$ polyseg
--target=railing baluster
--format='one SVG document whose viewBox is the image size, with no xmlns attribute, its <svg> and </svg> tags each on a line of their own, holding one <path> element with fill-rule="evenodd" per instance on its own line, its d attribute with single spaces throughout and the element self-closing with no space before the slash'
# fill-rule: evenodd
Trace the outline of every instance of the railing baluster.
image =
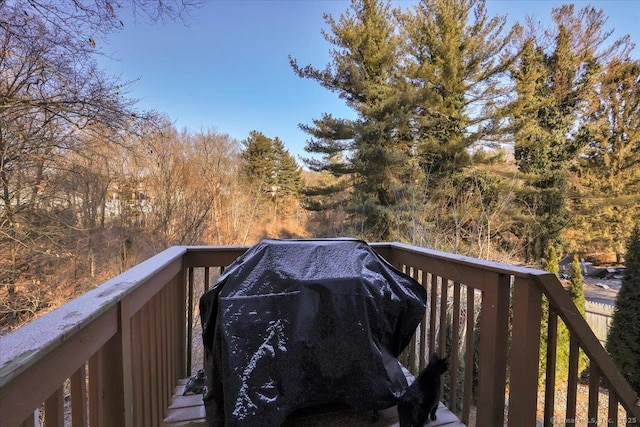
<svg viewBox="0 0 640 427">
<path fill-rule="evenodd" d="M 102 423 L 97 425 L 110 426 L 125 426 L 125 408 L 122 357 L 123 352 L 122 341 L 122 336 L 119 331 L 98 351 L 104 355 L 101 358 L 102 384 L 104 388 L 101 390 L 102 406 L 104 410 L 102 414 Z"/>
<path fill-rule="evenodd" d="M 158 404 L 158 385 L 157 381 L 158 375 L 157 354 L 158 350 L 156 333 L 157 319 L 157 314 L 153 303 L 154 297 L 147 306 L 148 306 L 148 316 L 147 329 L 149 336 L 149 352 L 144 356 L 148 359 L 150 376 L 151 409 L 152 419 L 152 425 L 155 426 L 159 425 L 162 418 L 158 412 L 162 410 Z"/>
<path fill-rule="evenodd" d="M 187 299 L 187 332 L 187 340 L 186 371 L 187 369 L 186 375 L 189 376 L 192 374 L 192 355 L 193 333 L 193 297 L 194 275 L 194 268 L 189 268 L 188 273 L 188 279 L 187 286 L 188 284 Z"/>
<path fill-rule="evenodd" d="M 71 401 L 72 427 L 88 427 L 87 404 L 87 388 L 86 384 L 87 378 L 87 373 L 86 366 L 84 363 L 71 377 L 70 381 Z"/>
<path fill-rule="evenodd" d="M 151 315 L 150 316 L 149 332 L 151 337 L 151 354 L 146 357 L 149 357 L 153 372 L 151 385 L 153 392 L 152 399 L 154 410 L 153 409 L 154 425 L 158 425 L 162 422 L 164 409 L 161 405 L 161 400 L 160 391 L 161 387 L 159 379 L 161 374 L 160 371 L 160 359 L 159 355 L 161 338 L 158 333 L 159 315 L 156 305 L 157 300 L 157 296 L 156 294 L 149 303 L 150 311 Z"/>
<path fill-rule="evenodd" d="M 102 353 L 98 352 L 90 358 L 89 363 L 89 418 L 91 426 L 99 426 L 100 424 L 99 420 L 102 418 L 102 411 L 103 407 L 100 395 L 100 390 L 102 390 L 102 372 L 100 368 L 101 363 Z"/>
<path fill-rule="evenodd" d="M 131 333 L 132 339 L 132 380 L 134 401 L 132 403 L 134 414 L 135 426 L 144 426 L 146 414 L 144 404 L 145 395 L 144 380 L 144 366 L 142 346 L 143 337 L 142 322 L 142 314 L 140 310 L 132 316 L 132 329 Z"/>
<path fill-rule="evenodd" d="M 419 369 L 419 363 L 420 362 L 416 363 L 416 355 L 418 348 L 418 344 L 419 340 L 418 337 L 419 331 L 417 328 L 411 339 L 410 343 L 408 347 L 409 351 L 407 361 L 407 367 L 410 372 L 417 373 Z M 410 277 L 415 279 L 416 272 L 417 270 L 412 266 L 405 266 L 406 274 Z"/>
<path fill-rule="evenodd" d="M 185 326 L 185 319 L 187 319 L 188 314 L 188 310 L 186 306 L 187 290 L 184 283 L 188 283 L 188 272 L 185 271 L 181 282 L 177 284 L 176 295 L 179 298 L 175 301 L 183 302 L 178 305 L 176 312 L 177 317 L 175 321 L 176 329 L 176 347 L 178 359 L 177 362 L 178 366 L 178 370 L 176 378 L 183 378 L 190 374 L 190 369 L 188 372 L 186 359 L 188 355 L 190 361 L 190 347 L 185 350 L 185 345 L 191 341 L 186 337 L 187 329 Z"/>
<path fill-rule="evenodd" d="M 416 374 L 410 364 L 411 357 L 411 353 L 413 349 L 415 333 L 409 342 L 407 346 L 404 350 L 400 355 L 398 361 L 409 370 L 412 374 Z M 403 273 L 408 275 L 408 270 L 407 265 L 399 262 L 393 264 L 396 269 Z"/>
<path fill-rule="evenodd" d="M 458 370 L 459 346 L 460 322 L 460 284 L 454 281 L 453 286 L 453 303 L 452 324 L 453 328 L 452 332 L 451 345 L 448 357 L 449 359 L 450 384 L 449 404 L 452 408 L 454 412 L 458 409 L 456 404 L 457 396 Z"/>
<path fill-rule="evenodd" d="M 142 390 L 144 421 L 144 426 L 153 427 L 152 412 L 152 400 L 151 396 L 153 392 L 151 385 L 151 376 L 153 375 L 150 364 L 150 360 L 147 356 L 150 352 L 150 338 L 149 334 L 144 332 L 148 331 L 149 319 L 149 308 L 147 304 L 140 309 L 140 322 L 142 335 L 140 340 L 141 360 L 140 369 L 142 373 L 142 380 L 143 392 Z"/>
<path fill-rule="evenodd" d="M 64 387 L 60 386 L 45 402 L 45 422 L 48 427 L 64 427 Z"/>
<path fill-rule="evenodd" d="M 591 363 L 589 370 L 589 387 L 588 410 L 588 425 L 598 425 L 598 404 L 599 400 L 600 380 L 600 371 L 595 363 Z"/>
<path fill-rule="evenodd" d="M 557 342 L 557 315 L 549 305 L 547 344 L 546 365 L 545 394 L 544 419 L 544 427 L 551 427 L 554 423 L 554 414 L 555 410 L 554 406 L 555 400 L 555 384 L 556 364 Z"/>
<path fill-rule="evenodd" d="M 461 421 L 465 424 L 469 425 L 470 412 L 472 400 L 473 385 L 474 357 L 475 315 L 475 289 L 467 285 L 466 300 L 466 305 L 467 315 L 466 324 L 467 328 L 465 348 L 464 391 L 462 413 L 462 417 Z"/>
<path fill-rule="evenodd" d="M 133 346 L 135 346 L 132 333 L 132 321 L 133 311 L 131 299 L 125 299 L 120 305 L 120 309 L 119 313 L 121 329 L 122 343 L 122 361 L 124 393 L 123 399 L 126 405 L 125 416 L 125 423 L 123 427 L 135 427 L 135 422 L 134 417 L 135 411 L 133 406 L 135 403 L 133 381 L 134 362 L 133 357 Z"/>
<path fill-rule="evenodd" d="M 431 299 L 430 311 L 429 348 L 428 353 L 429 354 L 425 355 L 427 362 L 429 359 L 431 354 L 435 351 L 436 345 L 436 333 L 437 327 L 436 323 L 437 319 L 437 287 L 438 277 L 430 274 L 429 278 L 430 278 L 429 282 L 431 291 L 430 292 L 430 301 Z"/>
<path fill-rule="evenodd" d="M 411 372 L 417 375 L 415 366 L 416 348 L 417 338 L 415 332 L 412 336 L 405 352 L 406 354 L 406 359 L 405 366 Z"/>
<path fill-rule="evenodd" d="M 34 413 L 29 416 L 25 421 L 21 423 L 19 427 L 33 427 L 40 426 L 40 410 L 39 408 L 34 411 Z"/>
<path fill-rule="evenodd" d="M 167 410 L 165 409 L 169 406 L 172 394 L 173 382 L 170 378 L 169 373 L 168 350 L 169 346 L 169 342 L 167 337 L 168 327 L 166 312 L 166 308 L 165 299 L 166 301 L 168 291 L 166 287 L 159 293 L 157 303 L 159 314 L 159 327 L 160 337 L 159 335 L 160 345 L 159 351 L 160 359 L 160 371 L 161 385 L 160 389 L 161 395 L 161 415 L 164 420 Z"/>
<path fill-rule="evenodd" d="M 578 344 L 573 335 L 570 336 L 569 357 L 568 382 L 567 387 L 566 420 L 567 427 L 569 426 L 570 420 L 576 419 L 577 391 L 579 356 L 580 352 Z"/>
<path fill-rule="evenodd" d="M 438 351 L 440 357 L 445 357 L 447 354 L 447 305 L 449 294 L 449 281 L 441 276 L 440 281 L 440 335 L 438 338 Z M 440 383 L 440 389 L 441 391 L 444 385 Z"/>
<path fill-rule="evenodd" d="M 169 350 L 170 355 L 169 360 L 170 365 L 169 369 L 169 373 L 171 380 L 172 387 L 175 386 L 175 381 L 178 377 L 177 372 L 177 358 L 181 351 L 176 333 L 178 324 L 176 304 L 171 302 L 180 301 L 177 297 L 177 290 L 179 286 L 178 280 L 174 280 L 169 286 L 169 298 L 167 298 L 167 316 L 169 320 L 169 330 L 168 332 L 170 345 Z"/>
<path fill-rule="evenodd" d="M 204 292 L 206 292 L 209 290 L 210 284 L 210 267 L 205 267 L 204 270 Z"/>
<path fill-rule="evenodd" d="M 427 342 L 428 336 L 427 332 L 429 325 L 429 318 L 430 318 L 428 310 L 425 310 L 424 316 L 420 325 L 420 341 L 419 364 L 419 371 L 422 371 L 426 366 L 427 362 L 425 359 L 425 355 L 428 354 L 428 346 Z M 419 282 L 426 290 L 425 280 L 427 273 L 420 269 Z"/>
<path fill-rule="evenodd" d="M 446 345 L 447 325 L 446 317 L 448 301 L 448 285 L 449 281 L 445 278 L 440 278 L 440 307 L 439 332 L 440 330 L 439 338 L 438 349 L 440 357 L 444 357 L 447 353 Z"/>
<path fill-rule="evenodd" d="M 89 402 L 90 409 L 89 418 L 91 426 L 125 426 L 124 416 L 125 412 L 124 401 L 124 387 L 122 373 L 122 351 L 121 334 L 117 333 L 94 355 L 89 359 Z"/>
<path fill-rule="evenodd" d="M 607 426 L 612 426 L 614 427 L 618 425 L 618 401 L 612 388 L 608 385 L 609 389 L 608 400 L 608 415 Z"/>
<path fill-rule="evenodd" d="M 168 299 L 169 292 L 168 288 L 164 288 L 161 297 L 160 305 L 162 316 L 162 337 L 163 341 L 162 350 L 163 365 L 162 369 L 163 381 L 164 381 L 163 394 L 165 403 L 162 407 L 166 409 L 169 406 L 173 392 L 174 385 L 170 375 L 170 366 L 169 362 L 170 346 L 170 342 L 168 338 L 169 328 L 170 330 L 169 321 L 167 317 L 167 306 L 166 302 Z M 165 416 L 166 412 L 162 414 Z"/>
</svg>

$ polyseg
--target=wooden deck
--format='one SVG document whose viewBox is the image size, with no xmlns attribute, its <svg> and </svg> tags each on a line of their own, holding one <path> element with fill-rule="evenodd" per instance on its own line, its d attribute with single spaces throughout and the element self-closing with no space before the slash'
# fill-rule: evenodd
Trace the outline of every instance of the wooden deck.
<svg viewBox="0 0 640 427">
<path fill-rule="evenodd" d="M 175 398 L 177 379 L 187 377 L 199 363 L 192 352 L 196 334 L 197 296 L 203 293 L 218 274 L 248 249 L 243 246 L 173 246 L 52 311 L 0 338 L 0 427 L 36 426 L 44 406 L 48 426 L 66 425 L 67 414 L 74 426 L 162 427 L 165 416 L 168 426 L 204 425 L 201 397 Z M 557 353 L 557 323 L 562 320 L 571 334 L 568 362 L 561 363 L 569 373 L 561 417 L 569 419 L 597 419 L 597 425 L 608 420 L 629 419 L 628 426 L 640 424 L 638 394 L 631 388 L 555 275 L 544 271 L 481 260 L 393 242 L 371 244 L 382 257 L 420 282 L 428 291 L 427 311 L 408 348 L 398 359 L 414 373 L 423 367 L 425 358 L 435 350 L 448 355 L 451 365 L 443 401 L 460 403 L 459 420 L 479 427 L 534 426 L 543 411 L 545 425 L 557 420 L 556 370 L 560 368 L 551 357 L 545 368 L 545 387 L 538 388 L 539 359 L 537 350 L 541 339 L 541 321 L 547 324 L 547 355 Z M 371 425 L 369 415 L 335 409 L 321 414 L 308 411 L 298 413 L 296 419 L 287 420 L 288 425 L 359 425 L 398 426 L 395 408 L 383 412 L 381 421 Z M 588 356 L 590 365 L 588 405 L 575 404 L 583 387 L 578 388 L 579 350 Z M 437 422 L 427 426 L 462 426 L 460 421 L 441 406 Z M 547 321 L 542 316 L 543 296 L 550 306 Z M 611 390 L 606 399 L 599 394 L 601 381 Z M 444 327 L 450 319 L 453 327 Z"/>
<path fill-rule="evenodd" d="M 187 379 L 181 379 L 176 387 L 168 409 L 168 415 L 163 421 L 164 427 L 208 427 L 206 420 L 205 409 L 201 394 L 195 394 L 183 396 L 184 389 Z"/>
<path fill-rule="evenodd" d="M 341 407 L 332 406 L 322 410 L 298 411 L 286 420 L 282 427 L 321 427 L 330 426 L 395 427 L 399 426 L 397 410 L 395 406 L 379 412 L 380 418 L 376 423 L 372 422 L 372 412 L 359 412 Z M 182 396 L 186 379 L 182 379 L 176 388 L 168 409 L 168 414 L 164 421 L 164 427 L 207 427 L 204 405 L 202 399 L 202 395 L 196 395 Z M 463 423 L 440 402 L 436 415 L 438 420 L 427 423 L 429 427 L 445 426 L 450 427 L 466 427 Z M 403 367 L 408 383 L 413 382 L 414 377 Z"/>
</svg>

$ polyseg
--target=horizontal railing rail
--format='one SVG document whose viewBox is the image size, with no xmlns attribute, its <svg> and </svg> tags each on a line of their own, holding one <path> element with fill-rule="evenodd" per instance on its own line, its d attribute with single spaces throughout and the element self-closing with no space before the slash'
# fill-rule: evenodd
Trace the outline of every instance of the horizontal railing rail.
<svg viewBox="0 0 640 427">
<path fill-rule="evenodd" d="M 535 269 L 496 263 L 394 243 L 373 243 L 373 247 L 392 264 L 418 280 L 428 290 L 428 303 L 425 315 L 401 361 L 415 373 L 424 367 L 431 352 L 438 351 L 449 356 L 450 368 L 445 379 L 443 401 L 466 425 L 491 426 L 533 426 L 540 421 L 547 425 L 581 420 L 595 421 L 603 404 L 599 399 L 601 381 L 608 387 L 607 425 L 616 425 L 623 417 L 628 425 L 634 425 L 640 415 L 636 392 L 632 391 L 555 276 Z M 56 427 L 71 418 L 73 426 L 160 426 L 177 380 L 193 373 L 201 362 L 197 301 L 225 268 L 246 251 L 247 247 L 172 247 L 85 294 L 0 339 L 0 427 L 47 425 Z M 558 317 L 565 323 L 571 337 L 566 406 L 560 419 L 554 409 Z M 587 412 L 583 415 L 578 407 L 578 349 L 590 359 Z M 539 387 L 539 351 L 542 322 L 548 322 L 546 387 Z M 544 320 L 543 305 L 549 302 L 549 320 Z M 618 415 L 618 405 L 624 409 L 627 418 Z"/>
</svg>

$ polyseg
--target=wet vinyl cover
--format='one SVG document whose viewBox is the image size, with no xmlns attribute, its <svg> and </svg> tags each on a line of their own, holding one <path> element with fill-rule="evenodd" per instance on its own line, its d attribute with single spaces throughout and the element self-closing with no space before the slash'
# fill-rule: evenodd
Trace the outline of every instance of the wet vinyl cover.
<svg viewBox="0 0 640 427">
<path fill-rule="evenodd" d="M 350 239 L 328 240 L 266 240 L 254 246 L 227 268 L 215 284 L 200 300 L 200 310 L 203 327 L 203 343 L 208 357 L 207 370 L 210 391 L 205 397 L 209 424 L 217 426 L 279 426 L 293 410 L 325 403 L 345 403 L 359 410 L 382 409 L 395 405 L 407 382 L 396 359 L 406 346 L 425 312 L 426 292 L 420 284 L 394 268 L 364 242 Z"/>
</svg>

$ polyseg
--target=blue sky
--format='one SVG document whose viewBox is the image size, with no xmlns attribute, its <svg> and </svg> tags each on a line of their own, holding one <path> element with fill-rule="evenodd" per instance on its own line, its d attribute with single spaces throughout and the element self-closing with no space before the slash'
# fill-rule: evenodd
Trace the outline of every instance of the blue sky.
<svg viewBox="0 0 640 427">
<path fill-rule="evenodd" d="M 329 51 L 331 47 L 321 34 L 321 29 L 326 28 L 322 13 L 329 13 L 336 17 L 348 8 L 349 0 L 205 0 L 205 6 L 192 12 L 186 23 L 176 22 L 150 24 L 140 17 L 136 21 L 123 11 L 124 29 L 102 41 L 101 50 L 111 58 L 102 58 L 98 61 L 103 69 L 126 80 L 135 80 L 128 95 L 139 100 L 138 108 L 166 113 L 179 130 L 186 128 L 192 131 L 214 129 L 239 140 L 245 139 L 251 130 L 258 130 L 270 137 L 279 137 L 296 159 L 307 156 L 303 148 L 308 136 L 297 127 L 299 123 L 310 123 L 327 111 L 338 117 L 354 117 L 352 113 L 337 96 L 310 80 L 300 78 L 293 73 L 288 60 L 290 54 L 301 65 L 311 64 L 322 69 L 330 60 Z M 605 11 L 608 18 L 607 29 L 614 29 L 615 38 L 629 33 L 633 41 L 640 45 L 640 0 L 575 1 L 577 8 L 590 4 Z M 507 15 L 509 22 L 522 21 L 528 13 L 543 21 L 549 20 L 551 8 L 568 2 L 547 0 L 487 0 L 489 14 Z M 632 56 L 640 58 L 640 47 L 636 47 Z M 409 1 L 395 3 L 410 5 Z"/>
</svg>

